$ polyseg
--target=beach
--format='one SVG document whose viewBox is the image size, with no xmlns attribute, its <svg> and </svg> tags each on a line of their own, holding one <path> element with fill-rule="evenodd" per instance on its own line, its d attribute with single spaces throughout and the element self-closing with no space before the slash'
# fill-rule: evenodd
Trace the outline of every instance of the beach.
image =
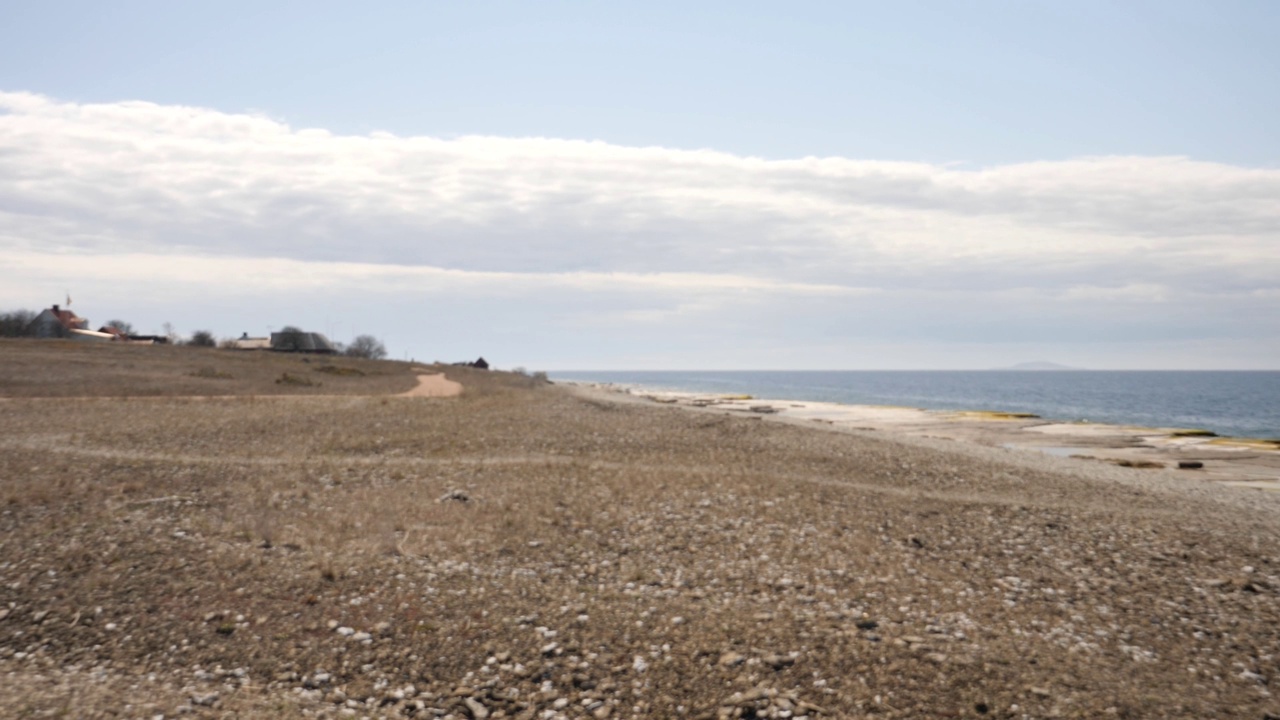
<svg viewBox="0 0 1280 720">
<path fill-rule="evenodd" d="M 928 410 L 916 407 L 847 404 L 785 399 L 758 398 L 736 394 L 654 390 L 642 387 L 590 382 L 571 384 L 594 392 L 615 393 L 696 410 L 759 417 L 777 422 L 814 423 L 845 432 L 887 432 L 898 438 L 938 439 L 1072 459 L 1157 470 L 1180 469 L 1202 479 L 1234 486 L 1270 491 L 1280 490 L 1280 440 L 1224 437 L 1197 429 L 1047 420 L 1032 414 L 982 410 Z"/>
<path fill-rule="evenodd" d="M 129 398 L 100 381 L 95 400 L 63 388 L 58 398 L 13 389 L 0 413 L 0 716 L 564 718 L 1270 717 L 1280 712 L 1270 687 L 1280 652 L 1280 494 L 1225 484 L 1203 471 L 1118 466 L 988 442 L 984 433 L 1009 432 L 1021 442 L 1036 434 L 1017 419 L 959 418 L 925 427 L 907 413 L 838 418 L 816 405 L 766 411 L 715 403 L 663 402 L 600 388 L 540 384 L 522 376 L 448 367 L 335 360 L 326 372 L 296 358 L 273 360 L 272 374 L 309 372 L 323 387 L 224 381 L 217 402 L 189 400 L 192 376 L 181 374 L 182 395 Z M 172 366 L 240 373 L 212 352 L 164 356 Z M 406 396 L 426 373 L 462 386 L 458 395 Z"/>
</svg>

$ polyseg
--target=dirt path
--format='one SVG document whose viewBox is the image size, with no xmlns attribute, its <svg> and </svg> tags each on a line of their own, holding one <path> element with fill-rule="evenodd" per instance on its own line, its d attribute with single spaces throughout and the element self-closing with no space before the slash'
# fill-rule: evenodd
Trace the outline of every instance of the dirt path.
<svg viewBox="0 0 1280 720">
<path fill-rule="evenodd" d="M 0 402 L 55 401 L 116 401 L 127 400 L 131 402 L 146 401 L 170 402 L 175 401 L 236 401 L 251 397 L 255 400 L 267 400 L 276 398 L 295 399 L 314 399 L 328 400 L 348 398 L 353 399 L 375 397 L 380 395 L 330 395 L 308 394 L 291 395 L 279 394 L 253 394 L 251 395 L 148 395 L 126 396 L 42 396 L 0 397 Z M 461 394 L 463 387 L 461 383 L 447 379 L 443 373 L 418 374 L 418 384 L 415 388 L 393 395 L 399 397 L 455 397 Z"/>
<path fill-rule="evenodd" d="M 399 395 L 405 397 L 453 397 L 461 394 L 463 387 L 461 383 L 447 379 L 443 373 L 434 374 L 418 374 L 418 386 Z"/>
</svg>

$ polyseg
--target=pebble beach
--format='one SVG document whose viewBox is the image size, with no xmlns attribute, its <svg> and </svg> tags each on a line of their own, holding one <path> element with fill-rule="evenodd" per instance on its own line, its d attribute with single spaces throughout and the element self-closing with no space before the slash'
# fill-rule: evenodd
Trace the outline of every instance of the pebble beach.
<svg viewBox="0 0 1280 720">
<path fill-rule="evenodd" d="M 106 399 L 10 397 L 0 416 L 0 716 L 153 717 L 586 718 L 1279 717 L 1280 703 L 1271 689 L 1280 656 L 1280 546 L 1277 495 L 1170 468 L 1136 468 L 967 441 L 941 433 L 814 421 L 819 418 L 662 402 L 598 388 L 530 384 L 523 378 L 444 367 L 431 369 L 463 387 L 457 396 L 340 395 L 277 397 Z M 400 393 L 421 385 L 406 373 Z"/>
</svg>

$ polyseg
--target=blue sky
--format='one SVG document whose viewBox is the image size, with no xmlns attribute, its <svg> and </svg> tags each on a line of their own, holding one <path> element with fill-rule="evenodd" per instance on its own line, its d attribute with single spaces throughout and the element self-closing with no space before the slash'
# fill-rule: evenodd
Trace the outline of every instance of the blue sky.
<svg viewBox="0 0 1280 720">
<path fill-rule="evenodd" d="M 383 130 L 405 135 L 490 135 L 598 139 L 623 145 L 713 149 L 768 158 L 827 156 L 984 164 L 1111 154 L 1178 155 L 1268 168 L 1280 165 L 1280 136 L 1271 120 L 1280 115 L 1280 94 L 1271 89 L 1280 73 L 1280 55 L 1274 47 L 1280 7 L 1271 2 L 1160 2 L 633 3 L 538 3 L 314 2 L 280 3 L 67 2 L 11 3 L 0 11 L 0 86 L 79 101 L 110 102 L 128 98 L 237 111 L 255 109 L 295 125 L 352 134 Z"/>
<path fill-rule="evenodd" d="M 355 332 L 378 333 L 396 355 L 450 360 L 483 353 L 504 365 L 555 368 L 797 368 L 988 367 L 1041 358 L 1091 367 L 1275 367 L 1280 353 L 1280 90 L 1280 5 L 1268 2 L 504 3 L 39 2 L 0 5 L 0 229 L 0 259 L 21 270 L 22 281 L 0 289 L 0 307 L 37 307 L 73 291 L 79 309 L 96 321 L 126 314 L 138 326 L 255 334 L 291 322 L 347 338 Z"/>
</svg>

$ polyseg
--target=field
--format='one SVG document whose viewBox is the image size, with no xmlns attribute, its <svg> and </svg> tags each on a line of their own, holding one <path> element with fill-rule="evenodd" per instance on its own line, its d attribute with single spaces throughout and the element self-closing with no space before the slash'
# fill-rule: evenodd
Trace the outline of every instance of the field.
<svg viewBox="0 0 1280 720">
<path fill-rule="evenodd" d="M 174 348 L 110 347 L 16 340 L 0 344 L 0 642 L 0 717 L 275 717 L 562 718 L 1280 717 L 1280 703 L 1268 690 L 1280 657 L 1280 548 L 1275 495 L 1200 483 L 1167 473 L 1102 466 L 1076 473 L 987 448 L 873 433 L 839 432 L 636 402 L 465 368 L 436 368 L 466 388 L 457 398 L 394 397 L 416 383 L 410 364 Z"/>
</svg>

